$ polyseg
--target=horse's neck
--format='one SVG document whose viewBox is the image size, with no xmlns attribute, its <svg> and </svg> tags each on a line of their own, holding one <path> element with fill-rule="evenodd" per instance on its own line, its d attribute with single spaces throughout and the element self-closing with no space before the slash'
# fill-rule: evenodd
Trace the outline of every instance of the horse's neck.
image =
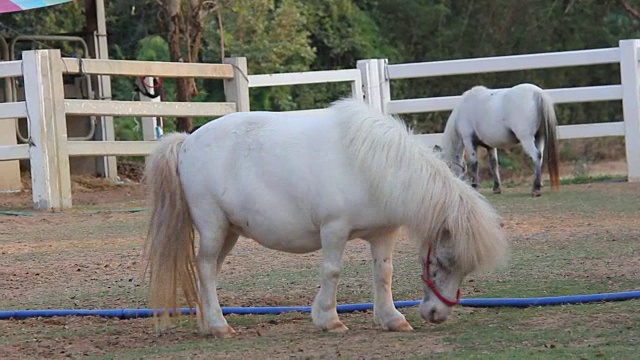
<svg viewBox="0 0 640 360">
<path fill-rule="evenodd" d="M 437 159 L 426 147 L 417 143 L 401 120 L 379 114 L 371 109 L 349 102 L 334 104 L 337 116 L 343 118 L 344 127 L 340 133 L 345 137 L 347 147 L 355 163 L 368 183 L 372 193 L 391 222 L 409 226 L 411 228 L 420 228 L 425 226 L 425 219 L 431 219 L 431 207 L 437 207 L 437 203 L 441 202 L 442 192 L 447 193 L 444 189 L 452 185 L 446 183 L 451 176 L 445 164 Z M 435 231 L 427 226 L 427 233 L 434 235 Z"/>
</svg>

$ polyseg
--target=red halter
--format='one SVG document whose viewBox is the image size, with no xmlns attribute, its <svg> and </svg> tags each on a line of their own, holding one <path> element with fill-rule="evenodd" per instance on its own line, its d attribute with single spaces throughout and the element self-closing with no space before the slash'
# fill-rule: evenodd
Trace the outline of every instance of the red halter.
<svg viewBox="0 0 640 360">
<path fill-rule="evenodd" d="M 434 282 L 431 279 L 430 271 L 431 261 L 431 254 L 432 250 L 429 246 L 428 254 L 425 266 L 426 279 L 423 272 L 422 279 L 427 285 L 430 289 L 442 302 L 451 307 L 457 305 L 461 297 L 461 291 L 462 290 L 458 289 L 457 295 L 455 300 L 451 300 L 443 296 L 437 289 Z"/>
</svg>

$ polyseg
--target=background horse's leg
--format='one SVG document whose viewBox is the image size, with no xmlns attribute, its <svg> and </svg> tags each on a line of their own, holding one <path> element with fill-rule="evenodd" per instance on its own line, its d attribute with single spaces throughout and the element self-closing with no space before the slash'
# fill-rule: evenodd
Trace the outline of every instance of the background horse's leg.
<svg viewBox="0 0 640 360">
<path fill-rule="evenodd" d="M 487 148 L 489 156 L 490 167 L 490 171 L 494 180 L 493 191 L 494 194 L 501 194 L 501 182 L 499 172 L 498 156 L 497 152 L 497 148 Z"/>
<path fill-rule="evenodd" d="M 200 245 L 196 260 L 199 275 L 198 294 L 202 306 L 199 310 L 203 313 L 198 317 L 200 331 L 220 337 L 231 335 L 236 332 L 228 324 L 222 313 L 217 294 L 218 275 L 221 265 L 220 259 L 225 257 L 237 240 L 237 235 L 228 232 L 228 224 L 219 210 L 215 211 L 208 206 L 200 207 L 196 206 L 192 209 L 193 219 L 200 235 Z"/>
<path fill-rule="evenodd" d="M 373 237 L 367 238 L 370 244 L 371 252 L 373 260 L 373 273 L 374 305 L 373 314 L 375 323 L 381 325 L 385 330 L 398 331 L 409 331 L 414 330 L 406 320 L 403 314 L 398 311 L 394 306 L 391 288 L 393 268 L 392 255 L 395 240 L 398 235 L 398 231 L 393 231 Z"/>
<path fill-rule="evenodd" d="M 322 264 L 322 282 L 321 287 L 315 298 L 312 308 L 312 319 L 314 324 L 322 329 L 327 331 L 340 332 L 349 330 L 339 319 L 337 312 L 337 303 L 336 299 L 337 287 L 342 268 L 342 258 L 348 235 L 348 230 L 344 228 L 341 224 L 332 223 L 322 227 L 320 232 L 323 257 Z"/>
<path fill-rule="evenodd" d="M 477 152 L 478 145 L 474 144 L 474 143 L 471 137 L 465 137 L 463 140 L 464 145 L 469 155 L 469 160 L 471 164 L 471 179 L 472 177 L 471 185 L 474 189 L 478 189 L 479 177 L 479 166 Z"/>
<path fill-rule="evenodd" d="M 532 190 L 532 196 L 537 197 L 541 195 L 540 188 L 541 190 L 541 183 L 542 161 L 542 154 L 536 146 L 535 139 L 532 137 L 524 141 L 520 140 L 525 151 L 531 158 L 533 162 L 534 168 L 534 180 Z"/>
<path fill-rule="evenodd" d="M 536 136 L 536 145 L 540 153 L 540 158 L 541 170 L 544 162 L 545 136 L 543 132 L 539 132 Z M 544 182 L 542 178 L 540 180 L 540 188 L 544 187 Z"/>
</svg>

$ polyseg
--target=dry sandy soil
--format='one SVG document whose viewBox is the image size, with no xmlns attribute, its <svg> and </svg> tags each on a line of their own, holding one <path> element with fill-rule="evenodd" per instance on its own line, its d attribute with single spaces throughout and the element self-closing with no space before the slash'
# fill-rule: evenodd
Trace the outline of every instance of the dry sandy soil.
<svg viewBox="0 0 640 360">
<path fill-rule="evenodd" d="M 210 339 L 205 341 L 196 333 L 192 319 L 181 319 L 169 330 L 155 331 L 152 319 L 119 320 L 104 318 L 55 318 L 1 321 L 0 326 L 0 353 L 9 358 L 74 358 L 95 357 L 138 358 L 153 353 L 155 358 L 373 358 L 426 356 L 433 352 L 445 354 L 463 346 L 448 339 L 473 316 L 489 316 L 492 311 L 484 309 L 457 308 L 448 330 L 436 331 L 434 326 L 421 323 L 413 310 L 406 310 L 416 330 L 413 334 L 382 333 L 372 322 L 370 313 L 343 314 L 342 319 L 353 330 L 346 334 L 317 336 L 308 315 L 296 313 L 273 317 L 252 317 L 230 316 L 229 320 L 238 333 L 233 339 L 221 341 Z M 35 308 L 146 308 L 145 288 L 140 275 L 140 253 L 148 212 L 114 212 L 109 210 L 145 207 L 143 188 L 135 183 L 114 186 L 96 179 L 75 178 L 73 190 L 75 209 L 59 213 L 35 213 L 31 216 L 0 216 L 0 288 L 2 292 L 0 310 Z M 309 305 L 315 295 L 318 254 L 292 255 L 267 250 L 244 238 L 237 245 L 224 267 L 224 284 L 219 291 L 222 306 Z M 532 253 L 551 247 L 570 248 L 573 241 L 587 239 L 594 234 L 603 237 L 610 236 L 620 244 L 639 236 L 638 213 L 635 209 L 619 213 L 599 213 L 596 218 L 581 210 L 530 217 L 515 205 L 506 217 L 505 229 L 520 251 L 524 246 Z M 572 256 L 564 267 L 545 274 L 556 279 L 575 278 L 589 285 L 624 289 L 629 283 L 608 284 L 601 279 L 621 278 L 636 282 L 640 275 L 640 252 L 636 242 L 635 248 L 612 257 Z M 370 290 L 369 269 L 369 253 L 367 243 L 356 241 L 348 246 L 345 256 L 345 268 L 338 301 L 342 303 L 367 299 Z M 416 275 L 415 248 L 404 238 L 396 248 L 397 273 Z M 574 317 L 570 310 L 554 317 L 531 315 L 523 319 L 523 328 L 561 328 Z M 640 185 L 608 183 L 566 187 L 571 191 L 639 194 Z M 481 276 L 465 284 L 463 298 L 485 293 L 488 285 L 478 279 L 490 281 L 499 287 L 512 273 Z M 28 210 L 31 194 L 27 192 L 0 195 L 0 210 Z M 394 279 L 395 299 L 418 299 L 421 293 L 413 278 L 401 279 Z M 639 326 L 638 319 L 623 316 L 618 312 L 603 311 L 594 321 L 609 323 L 613 326 Z M 507 189 L 505 196 L 519 192 L 525 195 L 510 200 L 528 206 L 527 187 Z M 602 172 L 620 172 L 620 164 L 607 164 Z M 545 269 L 542 263 L 532 276 L 540 276 Z M 511 272 L 525 271 L 516 267 Z"/>
</svg>

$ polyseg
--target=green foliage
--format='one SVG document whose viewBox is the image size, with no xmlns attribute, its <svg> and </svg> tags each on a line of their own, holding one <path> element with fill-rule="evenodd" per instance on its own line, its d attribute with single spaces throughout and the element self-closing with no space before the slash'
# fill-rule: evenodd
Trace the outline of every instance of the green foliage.
<svg viewBox="0 0 640 360">
<path fill-rule="evenodd" d="M 313 70 L 329 70 L 355 67 L 357 60 L 366 58 L 387 57 L 395 51 L 380 35 L 380 30 L 374 21 L 352 1 L 344 0 L 325 1 L 321 0 L 306 1 L 307 26 L 309 30 L 311 43 L 316 50 L 317 56 L 313 64 Z"/>
<path fill-rule="evenodd" d="M 309 45 L 308 40 L 309 33 L 304 26 L 306 20 L 299 3 L 291 0 L 283 0 L 277 8 L 272 1 L 262 0 L 236 0 L 224 13 L 225 41 L 229 55 L 236 56 L 245 56 L 250 59 L 249 72 L 254 73 L 270 73 L 290 71 L 303 71 L 307 69 L 310 62 L 314 57 L 313 51 Z"/>
<path fill-rule="evenodd" d="M 170 61 L 169 49 L 169 45 L 165 39 L 158 35 L 150 35 L 145 37 L 138 42 L 138 49 L 136 55 L 136 60 L 147 61 Z"/>
<path fill-rule="evenodd" d="M 428 61 L 608 47 L 617 46 L 620 39 L 637 37 L 639 22 L 616 0 L 555 1 L 507 0 L 446 1 L 442 0 L 311 0 L 303 2 L 291 0 L 236 0 L 220 2 L 222 25 L 215 13 L 206 18 L 200 62 L 219 62 L 223 56 L 247 56 L 250 74 L 354 68 L 358 59 L 387 57 L 391 63 Z M 493 87 L 506 87 L 522 82 L 535 83 L 545 88 L 614 84 L 620 82 L 618 64 L 511 72 L 392 81 L 393 99 L 456 95 L 477 84 Z M 107 3 L 111 58 L 167 61 L 168 55 L 166 17 L 155 0 L 124 0 Z M 5 36 L 38 33 L 77 33 L 84 29 L 84 9 L 81 1 L 58 6 L 0 16 Z M 349 93 L 348 84 L 329 84 L 251 89 L 251 109 L 256 110 L 289 110 L 317 108 Z M 620 101 L 578 104 L 562 104 L 557 107 L 559 122 L 565 124 L 622 120 Z M 419 132 L 442 131 L 449 112 L 423 114 L 407 114 L 402 117 Z M 193 101 L 220 101 L 224 99 L 222 81 L 198 80 L 199 95 Z M 113 78 L 114 99 L 131 100 L 134 94 L 132 78 Z M 175 80 L 164 79 L 166 101 L 175 99 Z M 51 44 L 46 46 L 60 46 L 66 54 L 74 54 L 79 51 L 74 44 Z M 129 137 L 133 125 L 128 125 L 118 133 Z M 212 119 L 195 119 L 197 125 Z M 640 8 L 640 1 L 629 1 L 633 5 Z M 45 45 L 26 43 L 22 47 Z M 221 48 L 221 35 L 224 39 L 224 53 Z"/>
<path fill-rule="evenodd" d="M 303 11 L 303 5 L 298 2 L 290 0 L 283 0 L 276 6 L 273 1 L 261 0 L 237 0 L 222 12 L 225 45 L 226 47 L 225 56 L 245 56 L 248 60 L 249 74 L 256 74 L 307 71 L 315 58 L 315 54 L 308 40 L 310 34 L 305 25 L 307 20 Z M 274 110 L 291 110 L 296 108 L 296 104 L 292 97 L 292 92 L 290 88 L 278 87 L 265 89 L 259 88 L 251 91 L 251 108 L 257 110 L 267 109 Z M 220 34 L 218 22 L 209 29 L 208 38 L 219 39 Z M 215 54 L 220 58 L 220 48 L 217 42 L 210 41 L 208 51 Z"/>
<path fill-rule="evenodd" d="M 118 140 L 142 140 L 142 133 L 140 119 L 132 117 L 123 117 L 114 119 L 115 137 Z"/>
</svg>

